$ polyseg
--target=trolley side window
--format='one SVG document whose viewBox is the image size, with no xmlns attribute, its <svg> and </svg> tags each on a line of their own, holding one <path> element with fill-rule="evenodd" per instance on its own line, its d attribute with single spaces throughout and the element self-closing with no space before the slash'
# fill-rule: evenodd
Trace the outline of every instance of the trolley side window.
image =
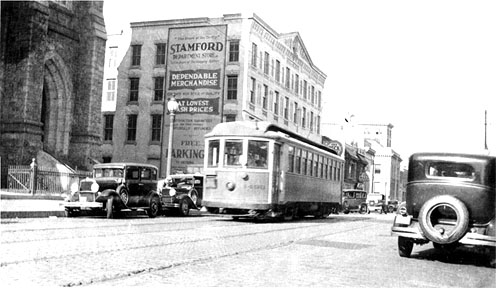
<svg viewBox="0 0 496 288">
<path fill-rule="evenodd" d="M 241 158 L 243 151 L 243 141 L 241 140 L 226 140 L 225 142 L 224 161 L 224 165 L 227 166 L 241 166 Z"/>
<path fill-rule="evenodd" d="M 295 148 L 293 146 L 289 146 L 288 149 L 288 158 L 289 156 L 288 162 L 289 160 L 288 167 L 288 172 L 294 172 L 295 153 Z"/>
<path fill-rule="evenodd" d="M 219 164 L 220 144 L 220 141 L 218 140 L 212 140 L 208 142 L 208 167 L 217 167 Z"/>
<path fill-rule="evenodd" d="M 249 140 L 248 143 L 248 162 L 247 164 L 248 168 L 266 168 L 268 167 L 267 163 L 268 149 L 269 144 L 268 141 L 261 141 Z"/>
</svg>

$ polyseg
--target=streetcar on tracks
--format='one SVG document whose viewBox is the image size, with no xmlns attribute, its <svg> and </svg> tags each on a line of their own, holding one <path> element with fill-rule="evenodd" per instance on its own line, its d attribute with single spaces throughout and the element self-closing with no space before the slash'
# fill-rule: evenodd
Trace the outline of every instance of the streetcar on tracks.
<svg viewBox="0 0 496 288">
<path fill-rule="evenodd" d="M 210 212 L 232 214 L 234 218 L 247 217 L 258 219 L 292 219 L 310 215 L 317 217 L 327 217 L 331 212 L 339 210 L 341 204 L 344 161 L 334 150 L 326 146 L 312 141 L 300 135 L 268 122 L 238 121 L 217 124 L 213 130 L 205 135 L 205 152 L 204 167 L 205 181 L 202 205 Z"/>
</svg>

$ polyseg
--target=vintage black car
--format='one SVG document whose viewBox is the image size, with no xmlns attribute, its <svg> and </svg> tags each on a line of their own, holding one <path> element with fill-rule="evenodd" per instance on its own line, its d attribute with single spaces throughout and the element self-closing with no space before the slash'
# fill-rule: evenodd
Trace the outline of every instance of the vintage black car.
<svg viewBox="0 0 496 288">
<path fill-rule="evenodd" d="M 490 265 L 494 267 L 495 263 L 496 232 L 495 228 L 496 160 L 494 156 L 481 155 L 433 153 L 419 153 L 411 155 L 409 161 L 408 181 L 406 191 L 406 205 L 399 208 L 399 214 L 396 215 L 392 229 L 392 234 L 398 236 L 398 245 L 399 255 L 403 257 L 410 257 L 414 244 L 424 244 L 432 242 L 435 248 L 444 251 L 451 251 L 461 245 L 477 246 L 486 251 L 490 261 Z"/>
<path fill-rule="evenodd" d="M 201 204 L 203 193 L 204 176 L 200 174 L 178 174 L 169 176 L 164 180 L 160 180 L 159 183 L 158 188 L 161 198 L 162 207 L 166 210 L 174 210 L 180 213 L 180 215 L 185 216 L 189 215 L 189 209 L 197 209 L 201 208 Z"/>
<path fill-rule="evenodd" d="M 350 189 L 344 189 L 343 194 L 342 209 L 343 213 L 347 214 L 351 212 L 358 212 L 361 214 L 367 213 L 367 192 L 362 190 Z"/>
<path fill-rule="evenodd" d="M 83 210 L 96 210 L 105 211 L 107 218 L 113 218 L 120 210 L 129 209 L 133 210 L 142 209 L 146 211 L 149 217 L 156 217 L 159 213 L 161 208 L 160 201 L 160 197 L 157 191 L 158 175 L 158 171 L 157 167 L 148 164 L 130 163 L 106 163 L 94 165 L 93 170 L 93 178 L 87 178 L 79 182 L 79 186 L 74 188 L 71 194 L 64 203 L 65 210 L 68 217 L 77 216 Z"/>
</svg>

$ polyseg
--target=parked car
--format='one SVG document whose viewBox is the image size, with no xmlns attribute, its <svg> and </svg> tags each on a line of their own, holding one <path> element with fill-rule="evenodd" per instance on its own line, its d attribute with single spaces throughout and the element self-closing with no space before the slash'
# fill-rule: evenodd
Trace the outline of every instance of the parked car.
<svg viewBox="0 0 496 288">
<path fill-rule="evenodd" d="M 496 175 L 496 157 L 492 156 L 446 153 L 418 153 L 412 155 L 409 160 L 409 169 L 406 196 L 406 209 L 400 206 L 400 214 L 396 215 L 392 228 L 392 234 L 398 236 L 398 249 L 400 257 L 410 257 L 414 244 L 424 244 L 432 242 L 435 248 L 444 251 L 450 251 L 462 245 L 469 245 L 476 246 L 487 252 L 490 265 L 495 267 L 496 227 L 495 213 Z"/>
<path fill-rule="evenodd" d="M 362 214 L 367 212 L 367 201 L 366 203 L 367 196 L 367 192 L 362 190 L 350 189 L 343 190 L 343 194 L 342 209 L 343 213 L 347 214 L 350 212 L 358 212 Z"/>
<path fill-rule="evenodd" d="M 368 213 L 373 212 L 377 212 L 382 214 L 383 212 L 387 214 L 387 206 L 384 200 L 369 200 L 368 203 Z"/>
<path fill-rule="evenodd" d="M 161 199 L 162 207 L 165 209 L 178 211 L 183 216 L 188 216 L 190 209 L 200 209 L 203 193 L 204 176 L 200 174 L 178 174 L 176 175 L 170 175 L 164 180 L 159 181 L 158 190 L 161 195 Z"/>
<path fill-rule="evenodd" d="M 393 212 L 397 211 L 399 205 L 399 201 L 397 200 L 390 200 L 389 202 L 388 200 L 387 208 L 388 206 L 387 211 L 390 213 L 395 213 Z"/>
<path fill-rule="evenodd" d="M 107 218 L 113 218 L 120 210 L 129 209 L 133 210 L 142 209 L 146 211 L 149 217 L 155 217 L 159 214 L 161 207 L 160 196 L 157 190 L 158 176 L 157 171 L 157 167 L 148 164 L 130 163 L 106 163 L 94 165 L 93 170 L 93 178 L 87 178 L 81 181 L 78 186 L 73 187 L 71 193 L 64 203 L 65 210 L 68 217 L 77 216 L 83 210 L 88 210 L 105 211 Z"/>
</svg>

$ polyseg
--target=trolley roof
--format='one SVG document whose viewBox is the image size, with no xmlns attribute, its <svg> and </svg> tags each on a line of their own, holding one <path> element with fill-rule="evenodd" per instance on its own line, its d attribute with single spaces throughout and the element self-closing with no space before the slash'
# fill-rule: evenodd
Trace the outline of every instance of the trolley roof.
<svg viewBox="0 0 496 288">
<path fill-rule="evenodd" d="M 242 136 L 259 137 L 280 138 L 284 134 L 289 137 L 326 151 L 338 156 L 337 152 L 325 145 L 310 140 L 296 133 L 266 121 L 234 121 L 232 122 L 226 122 L 217 124 L 209 133 L 205 134 L 205 138 L 225 136 Z"/>
</svg>

